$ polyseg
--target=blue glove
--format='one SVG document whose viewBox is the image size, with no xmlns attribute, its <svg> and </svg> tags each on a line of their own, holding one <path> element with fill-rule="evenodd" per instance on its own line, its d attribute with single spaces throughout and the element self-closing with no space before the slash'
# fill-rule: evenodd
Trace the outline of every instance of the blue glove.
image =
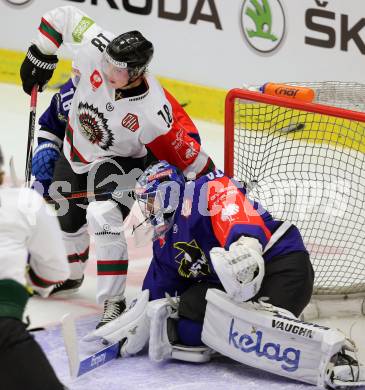
<svg viewBox="0 0 365 390">
<path fill-rule="evenodd" d="M 32 161 L 32 173 L 36 180 L 31 187 L 43 195 L 48 195 L 48 190 L 53 178 L 54 170 L 56 161 L 60 158 L 60 151 L 57 145 L 50 141 L 46 141 L 39 144 L 35 150 Z M 43 187 L 43 192 L 41 186 L 36 183 L 40 183 Z"/>
</svg>

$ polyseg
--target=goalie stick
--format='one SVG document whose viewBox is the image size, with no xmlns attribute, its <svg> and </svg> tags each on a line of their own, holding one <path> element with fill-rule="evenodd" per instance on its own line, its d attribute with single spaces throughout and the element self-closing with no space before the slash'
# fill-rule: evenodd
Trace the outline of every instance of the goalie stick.
<svg viewBox="0 0 365 390">
<path fill-rule="evenodd" d="M 70 374 L 72 378 L 76 378 L 101 366 L 114 359 L 119 357 L 120 355 L 121 342 L 114 343 L 81 360 L 79 354 L 74 319 L 70 314 L 66 314 L 61 321 L 61 328 L 69 363 Z"/>
</svg>

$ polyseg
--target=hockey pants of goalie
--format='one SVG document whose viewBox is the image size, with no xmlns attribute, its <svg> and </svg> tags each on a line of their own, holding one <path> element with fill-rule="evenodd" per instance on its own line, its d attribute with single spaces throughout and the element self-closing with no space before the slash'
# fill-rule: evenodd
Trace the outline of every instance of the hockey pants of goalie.
<svg viewBox="0 0 365 390">
<path fill-rule="evenodd" d="M 207 301 L 205 297 L 208 289 L 213 288 L 224 290 L 218 279 L 214 282 L 200 282 L 192 283 L 172 273 L 161 273 L 161 268 L 152 260 L 142 287 L 150 291 L 150 300 L 165 298 L 165 292 L 173 297 L 177 294 L 180 298 L 178 309 L 177 332 L 177 337 L 175 341 L 184 345 L 193 346 L 202 345 L 201 336 Z M 253 299 L 257 301 L 261 297 L 269 297 L 268 303 L 284 309 L 298 317 L 310 300 L 313 288 L 314 274 L 307 252 L 294 252 L 275 259 L 265 265 L 265 275 L 259 293 Z"/>
<path fill-rule="evenodd" d="M 0 381 L 2 389 L 31 389 L 54 390 L 60 390 L 65 388 L 58 379 L 53 369 L 44 353 L 31 334 L 27 331 L 24 323 L 17 319 L 2 317 L 0 319 Z"/>
<path fill-rule="evenodd" d="M 127 217 L 134 202 L 133 193 L 123 192 L 117 201 L 109 199 L 108 195 L 85 199 L 62 200 L 56 208 L 64 239 L 71 271 L 71 279 L 81 279 L 88 259 L 90 236 L 94 239 L 97 264 L 98 285 L 97 298 L 98 303 L 102 303 L 105 299 L 117 296 L 123 296 L 125 288 L 128 261 L 127 244 L 122 226 L 123 222 Z M 56 186 L 59 192 L 82 192 L 86 190 L 89 192 L 110 193 L 116 190 L 134 188 L 137 179 L 144 169 L 144 158 L 131 158 L 115 157 L 95 165 L 90 172 L 83 174 L 75 174 L 65 157 L 62 154 L 55 167 L 53 183 L 50 190 L 51 196 Z M 59 182 L 63 182 L 62 186 Z"/>
</svg>

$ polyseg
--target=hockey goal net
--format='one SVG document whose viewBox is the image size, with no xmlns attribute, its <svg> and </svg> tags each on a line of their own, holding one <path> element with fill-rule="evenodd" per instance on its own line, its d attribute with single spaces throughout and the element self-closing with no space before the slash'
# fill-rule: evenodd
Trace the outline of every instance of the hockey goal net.
<svg viewBox="0 0 365 390">
<path fill-rule="evenodd" d="M 229 92 L 226 99 L 225 124 L 225 172 L 239 180 L 248 188 L 250 197 L 258 201 L 276 218 L 289 220 L 299 228 L 310 253 L 315 272 L 315 295 L 342 296 L 365 294 L 365 288 L 365 113 L 365 85 L 339 82 L 293 83 L 291 84 L 311 87 L 315 92 L 315 103 L 309 103 L 287 98 L 281 98 L 247 90 L 235 89 Z"/>
</svg>

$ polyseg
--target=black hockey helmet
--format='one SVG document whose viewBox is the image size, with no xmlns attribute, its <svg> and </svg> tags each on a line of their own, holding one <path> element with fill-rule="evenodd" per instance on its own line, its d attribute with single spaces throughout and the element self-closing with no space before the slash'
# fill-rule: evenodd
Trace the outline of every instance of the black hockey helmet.
<svg viewBox="0 0 365 390">
<path fill-rule="evenodd" d="M 107 46 L 104 54 L 106 61 L 119 68 L 127 68 L 129 73 L 130 81 L 131 83 L 133 81 L 144 73 L 153 56 L 154 49 L 153 44 L 149 41 L 138 31 L 131 31 L 122 34 L 113 39 Z"/>
</svg>

